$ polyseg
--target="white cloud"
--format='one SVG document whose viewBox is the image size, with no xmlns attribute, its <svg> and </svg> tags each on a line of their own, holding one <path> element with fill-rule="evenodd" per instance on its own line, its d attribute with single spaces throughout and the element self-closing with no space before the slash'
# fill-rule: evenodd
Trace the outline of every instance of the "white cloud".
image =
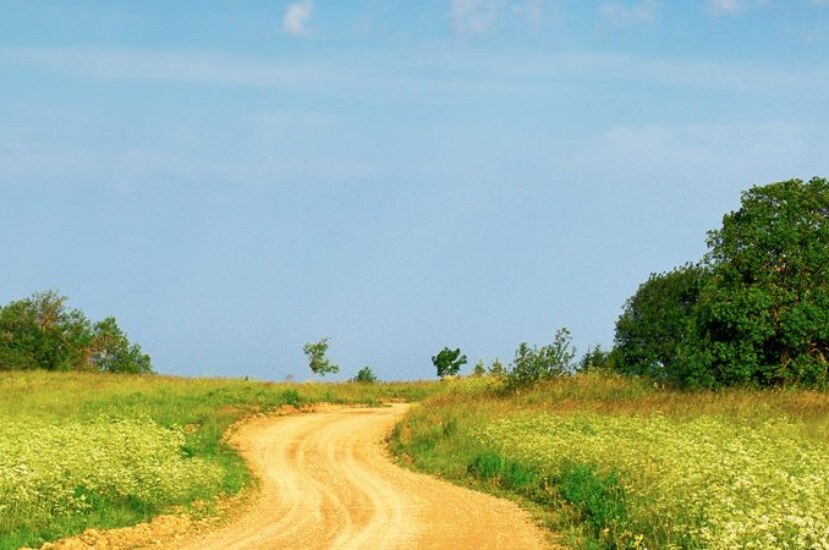
<svg viewBox="0 0 829 550">
<path fill-rule="evenodd" d="M 307 24 L 312 16 L 314 8 L 313 0 L 303 0 L 291 3 L 286 8 L 283 15 L 282 24 L 282 30 L 286 33 L 295 36 L 308 36 L 308 31 Z"/>
<path fill-rule="evenodd" d="M 656 20 L 659 6 L 658 0 L 643 0 L 633 4 L 618 2 L 604 2 L 599 7 L 600 15 L 614 26 L 626 27 L 652 23 Z"/>
<path fill-rule="evenodd" d="M 460 33 L 483 33 L 489 30 L 495 22 L 498 14 L 501 10 L 502 4 L 501 0 L 451 0 L 451 13 L 452 23 L 455 30 Z"/>
<path fill-rule="evenodd" d="M 751 9 L 763 6 L 767 4 L 767 0 L 708 0 L 708 8 L 713 12 L 719 14 L 736 14 Z"/>
</svg>

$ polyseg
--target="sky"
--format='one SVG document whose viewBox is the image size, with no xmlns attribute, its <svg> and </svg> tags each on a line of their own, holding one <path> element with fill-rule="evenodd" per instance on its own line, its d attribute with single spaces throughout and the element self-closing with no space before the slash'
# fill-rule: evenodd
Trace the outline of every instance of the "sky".
<svg viewBox="0 0 829 550">
<path fill-rule="evenodd" d="M 591 0 L 306 0 L 56 1 L 0 0 L 0 305 L 52 288 L 95 321 L 111 315 L 164 374 L 306 380 L 311 375 L 301 347 L 326 336 L 343 381 L 368 364 L 383 380 L 434 378 L 430 357 L 445 346 L 458 347 L 471 359 L 510 361 L 519 342 L 548 345 L 559 327 L 568 327 L 579 354 L 597 343 L 608 349 L 624 303 L 650 275 L 703 257 L 707 231 L 719 227 L 723 214 L 739 207 L 740 193 L 753 185 L 829 174 L 829 0 Z"/>
</svg>

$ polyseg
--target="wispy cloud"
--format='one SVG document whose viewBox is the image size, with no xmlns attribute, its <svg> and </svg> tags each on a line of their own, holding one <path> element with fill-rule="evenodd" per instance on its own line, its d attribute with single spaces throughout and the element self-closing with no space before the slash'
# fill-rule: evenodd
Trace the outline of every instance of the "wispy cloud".
<svg viewBox="0 0 829 550">
<path fill-rule="evenodd" d="M 644 0 L 634 3 L 626 3 L 615 1 L 602 3 L 599 7 L 599 12 L 603 19 L 614 26 L 623 27 L 627 27 L 653 23 L 657 18 L 659 6 L 658 0 Z"/>
<path fill-rule="evenodd" d="M 76 76 L 105 79 L 172 82 L 230 86 L 283 86 L 316 83 L 322 76 L 317 68 L 310 68 L 295 62 L 279 61 L 266 61 L 259 58 L 177 51 L 162 52 L 141 50 L 98 49 L 0 48 L 0 62 L 40 68 Z"/>
<path fill-rule="evenodd" d="M 503 4 L 502 0 L 451 0 L 451 16 L 453 28 L 459 33 L 483 33 L 488 31 L 494 24 Z"/>
<path fill-rule="evenodd" d="M 769 93 L 825 89 L 829 84 L 829 65 L 821 64 L 793 67 L 770 64 L 733 64 L 666 57 L 579 52 L 525 56 L 519 64 L 512 57 L 489 54 L 446 55 L 439 51 L 424 56 L 410 57 L 378 52 L 305 59 L 267 58 L 196 52 L 90 49 L 0 48 L 0 65 L 18 65 L 84 78 L 188 83 L 193 85 L 309 89 L 336 88 L 339 94 L 376 94 L 394 96 L 401 91 L 414 92 L 423 99 L 455 100 L 465 95 L 549 93 L 549 82 L 565 79 L 572 81 L 633 82 L 704 89 L 763 91 Z"/>
<path fill-rule="evenodd" d="M 637 180 L 665 185 L 664 174 L 675 172 L 676 166 L 682 166 L 685 173 L 710 175 L 708 181 L 701 179 L 698 184 L 711 186 L 723 181 L 739 181 L 744 185 L 794 177 L 809 178 L 825 167 L 824 156 L 827 142 L 821 137 L 826 126 L 816 125 L 807 126 L 796 122 L 767 120 L 752 123 L 734 124 L 709 124 L 669 126 L 615 127 L 593 137 L 581 146 L 569 149 L 566 157 L 559 160 L 561 167 L 585 174 L 596 173 L 595 177 L 624 173 L 635 174 Z"/>
<path fill-rule="evenodd" d="M 544 20 L 543 0 L 524 0 L 523 2 L 519 2 L 513 6 L 514 11 L 520 16 L 533 25 L 540 25 Z"/>
<path fill-rule="evenodd" d="M 761 7 L 767 4 L 768 0 L 708 0 L 708 7 L 711 12 L 718 14 L 735 14 L 743 12 L 753 8 Z"/>
<path fill-rule="evenodd" d="M 302 0 L 289 4 L 285 9 L 282 20 L 282 30 L 287 34 L 294 36 L 307 36 L 309 33 L 307 25 L 313 14 L 314 8 L 314 4 L 313 0 Z"/>
</svg>

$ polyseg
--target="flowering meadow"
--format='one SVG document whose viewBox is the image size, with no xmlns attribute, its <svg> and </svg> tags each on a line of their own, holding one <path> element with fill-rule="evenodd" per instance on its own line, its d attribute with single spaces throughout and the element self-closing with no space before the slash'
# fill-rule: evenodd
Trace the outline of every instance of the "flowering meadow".
<svg viewBox="0 0 829 550">
<path fill-rule="evenodd" d="M 617 474 L 624 494 L 625 514 L 616 534 L 617 541 L 658 540 L 663 547 L 752 548 L 829 549 L 829 455 L 827 447 L 804 437 L 802 424 L 783 417 L 772 418 L 756 426 L 743 425 L 728 418 L 704 416 L 678 422 L 659 414 L 647 417 L 590 414 L 520 415 L 499 419 L 474 431 L 481 444 L 529 465 L 537 466 L 554 480 L 561 477 L 562 469 L 576 463 L 594 466 L 600 475 Z"/>
<path fill-rule="evenodd" d="M 25 425 L 15 424 L 0 425 L 0 531 L 38 526 L 51 520 L 89 511 L 98 503 L 112 506 L 127 503 L 150 510 L 158 509 L 160 505 L 185 502 L 195 496 L 219 492 L 224 474 L 220 466 L 203 458 L 186 457 L 182 451 L 186 439 L 180 428 L 164 428 L 145 417 L 133 419 L 112 419 L 102 418 L 89 422 L 74 421 L 55 423 L 32 421 Z"/>
<path fill-rule="evenodd" d="M 686 393 L 656 387 L 643 381 L 605 375 L 583 374 L 550 381 L 523 392 L 512 392 L 495 382 L 474 381 L 426 400 L 393 432 L 392 447 L 404 464 L 527 503 L 541 521 L 562 535 L 559 542 L 579 548 L 686 548 L 829 549 L 829 393 L 797 390 L 736 390 Z"/>
<path fill-rule="evenodd" d="M 0 372 L 0 550 L 31 546 L 82 532 L 88 528 L 109 528 L 130 525 L 173 510 L 199 515 L 213 512 L 216 498 L 235 494 L 252 482 L 244 460 L 225 442 L 224 435 L 230 424 L 246 416 L 288 406 L 298 408 L 320 402 L 376 404 L 385 399 L 416 399 L 435 391 L 439 385 L 419 383 L 333 384 L 278 384 L 234 379 L 193 379 L 146 375 L 123 375 L 80 372 Z"/>
</svg>

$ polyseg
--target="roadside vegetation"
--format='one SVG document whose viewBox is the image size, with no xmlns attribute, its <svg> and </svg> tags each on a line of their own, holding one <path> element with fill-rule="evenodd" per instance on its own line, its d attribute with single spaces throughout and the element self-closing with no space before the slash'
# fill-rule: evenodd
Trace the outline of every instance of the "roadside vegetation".
<svg viewBox="0 0 829 550">
<path fill-rule="evenodd" d="M 752 188 L 742 194 L 741 209 L 724 215 L 722 228 L 708 232 L 708 252 L 701 261 L 650 276 L 627 302 L 618 321 L 613 349 L 590 348 L 578 362 L 568 330 L 560 329 L 548 346 L 519 345 L 511 365 L 495 360 L 486 375 L 479 364 L 470 379 L 453 381 L 454 389 L 428 399 L 395 429 L 390 443 L 396 453 L 415 468 L 533 503 L 553 528 L 564 531 L 572 545 L 583 548 L 829 548 L 829 328 L 829 181 L 816 177 L 810 181 L 790 180 Z"/>
<path fill-rule="evenodd" d="M 453 387 L 420 403 L 392 434 L 391 447 L 404 463 L 450 480 L 530 503 L 552 530 L 563 532 L 564 542 L 578 548 L 829 548 L 829 394 L 809 390 L 787 389 L 770 390 L 742 389 L 690 392 L 657 386 L 645 379 L 624 377 L 610 373 L 584 373 L 548 379 L 516 390 L 506 379 L 490 375 L 447 382 Z"/>
<path fill-rule="evenodd" d="M 34 545 L 81 532 L 87 528 L 110 528 L 134 524 L 179 507 L 193 514 L 211 514 L 216 497 L 234 495 L 252 483 L 245 463 L 222 438 L 230 425 L 247 415 L 270 412 L 285 407 L 301 408 L 319 402 L 374 405 L 390 399 L 416 400 L 440 389 L 439 383 L 408 383 L 274 384 L 232 379 L 199 379 L 74 372 L 0 372 L 0 550 Z"/>
</svg>

